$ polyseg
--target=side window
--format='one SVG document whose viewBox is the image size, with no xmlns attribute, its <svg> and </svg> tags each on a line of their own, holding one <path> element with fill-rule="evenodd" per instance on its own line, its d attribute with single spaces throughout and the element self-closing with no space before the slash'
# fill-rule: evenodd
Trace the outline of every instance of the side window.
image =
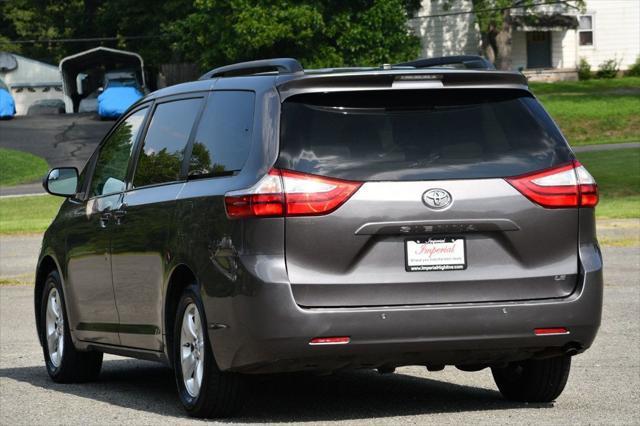
<svg viewBox="0 0 640 426">
<path fill-rule="evenodd" d="M 180 100 L 159 104 L 156 108 L 150 123 L 139 158 L 133 182 L 135 187 L 138 187 L 179 180 L 184 150 L 202 101 L 201 98 Z"/>
<path fill-rule="evenodd" d="M 89 191 L 89 197 L 111 194 L 123 191 L 125 187 L 125 180 L 129 161 L 135 141 L 143 123 L 148 108 L 144 108 L 132 114 L 119 125 L 100 149 Z"/>
<path fill-rule="evenodd" d="M 593 15 L 583 15 L 579 17 L 579 25 L 578 29 L 579 37 L 579 46 L 593 46 Z"/>
<path fill-rule="evenodd" d="M 254 113 L 255 93 L 243 91 L 215 91 L 209 99 L 198 128 L 194 142 L 189 165 L 189 176 L 210 176 L 221 175 L 241 170 L 248 156 L 251 143 Z"/>
</svg>

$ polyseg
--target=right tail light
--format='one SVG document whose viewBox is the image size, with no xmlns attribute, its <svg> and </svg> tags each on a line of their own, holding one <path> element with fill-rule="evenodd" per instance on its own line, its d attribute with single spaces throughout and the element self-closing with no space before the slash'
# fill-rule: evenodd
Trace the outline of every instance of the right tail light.
<svg viewBox="0 0 640 426">
<path fill-rule="evenodd" d="M 597 205 L 599 199 L 597 185 L 594 179 L 582 164 L 574 160 L 572 163 L 507 179 L 509 183 L 530 200 L 546 208 L 593 207 Z"/>
</svg>

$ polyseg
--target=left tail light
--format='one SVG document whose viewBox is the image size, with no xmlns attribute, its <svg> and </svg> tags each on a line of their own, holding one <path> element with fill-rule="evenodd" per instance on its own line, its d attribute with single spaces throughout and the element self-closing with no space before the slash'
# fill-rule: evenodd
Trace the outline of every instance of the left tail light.
<svg viewBox="0 0 640 426">
<path fill-rule="evenodd" d="M 361 186 L 362 182 L 349 181 L 286 170 L 272 169 L 263 178 L 249 189 L 230 192 L 225 195 L 225 204 L 227 216 L 231 218 L 298 216 L 324 215 L 332 212 L 346 202 Z"/>
<path fill-rule="evenodd" d="M 598 190 L 595 180 L 581 163 L 574 161 L 572 163 L 528 174 L 506 179 L 509 183 L 530 200 L 546 208 L 594 207 L 598 204 Z"/>
</svg>

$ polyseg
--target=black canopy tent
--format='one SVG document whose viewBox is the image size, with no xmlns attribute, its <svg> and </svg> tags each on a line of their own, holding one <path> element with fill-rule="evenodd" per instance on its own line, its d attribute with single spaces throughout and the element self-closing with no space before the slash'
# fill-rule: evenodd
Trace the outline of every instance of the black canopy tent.
<svg viewBox="0 0 640 426">
<path fill-rule="evenodd" d="M 144 62 L 141 56 L 136 53 L 104 47 L 97 47 L 64 58 L 59 62 L 59 67 L 62 77 L 66 108 L 67 113 L 78 111 L 80 100 L 96 90 L 102 86 L 105 72 L 119 70 L 134 70 L 141 86 L 145 88 Z M 79 92 L 77 77 L 81 74 L 85 75 Z"/>
</svg>

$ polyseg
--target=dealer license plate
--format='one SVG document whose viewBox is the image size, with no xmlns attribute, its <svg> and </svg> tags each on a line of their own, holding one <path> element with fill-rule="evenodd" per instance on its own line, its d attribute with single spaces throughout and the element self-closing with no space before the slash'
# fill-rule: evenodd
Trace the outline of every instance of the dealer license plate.
<svg viewBox="0 0 640 426">
<path fill-rule="evenodd" d="M 464 238 L 460 237 L 432 237 L 423 239 L 409 239 L 405 240 L 405 264 L 406 270 L 410 272 L 419 271 L 438 271 L 461 270 L 466 269 L 466 251 Z"/>
</svg>

